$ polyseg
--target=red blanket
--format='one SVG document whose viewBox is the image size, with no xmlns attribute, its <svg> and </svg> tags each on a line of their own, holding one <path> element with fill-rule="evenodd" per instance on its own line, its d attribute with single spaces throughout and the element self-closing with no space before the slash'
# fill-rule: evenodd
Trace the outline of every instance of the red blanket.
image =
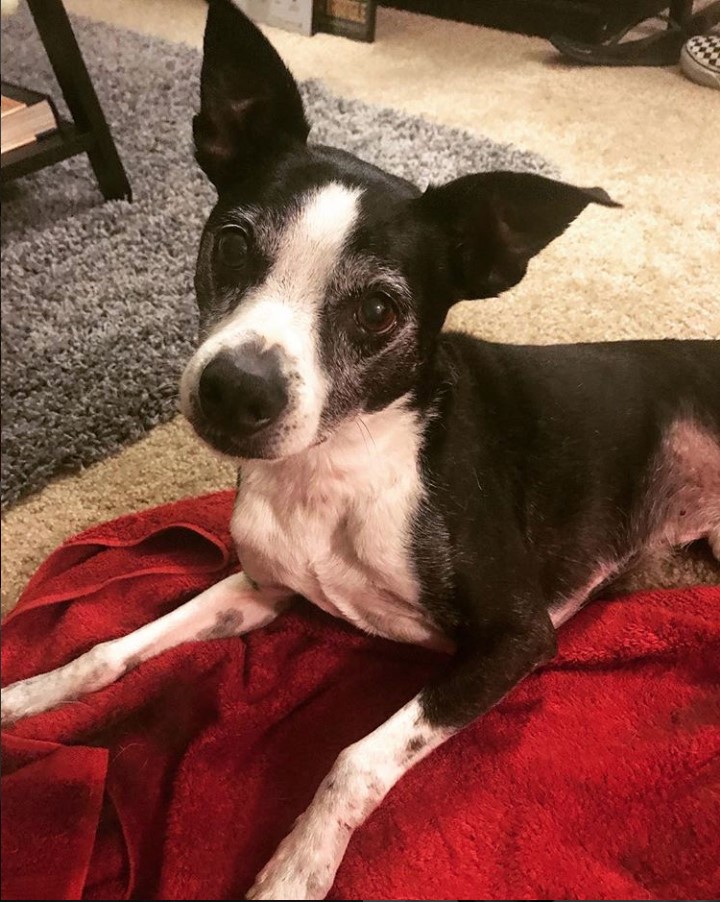
<svg viewBox="0 0 720 902">
<path fill-rule="evenodd" d="M 500 707 L 437 751 L 403 779 L 351 842 L 331 898 L 712 899 L 720 888 L 720 588 L 652 592 L 589 608 L 562 630 L 558 659 L 522 684 Z M 239 899 L 311 796 L 339 750 L 373 728 L 417 691 L 443 660 L 439 655 L 362 635 L 308 608 L 289 613 L 258 634 L 181 647 L 139 667 L 111 687 L 60 709 L 19 723 L 3 733 L 3 898 L 8 899 Z M 101 640 L 124 634 L 175 606 L 227 573 L 234 565 L 227 528 L 232 496 L 224 493 L 127 517 L 84 533 L 61 548 L 40 568 L 4 629 L 3 683 L 58 666 Z"/>
</svg>

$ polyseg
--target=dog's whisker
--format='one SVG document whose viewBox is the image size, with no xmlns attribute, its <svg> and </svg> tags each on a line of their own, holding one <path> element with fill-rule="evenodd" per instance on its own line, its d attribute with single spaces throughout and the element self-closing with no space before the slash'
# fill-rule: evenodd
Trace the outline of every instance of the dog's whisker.
<svg viewBox="0 0 720 902">
<path fill-rule="evenodd" d="M 376 451 L 376 446 L 371 432 L 361 415 L 355 418 L 355 422 L 365 443 L 366 448 L 369 452 L 368 438 L 374 449 Z"/>
</svg>

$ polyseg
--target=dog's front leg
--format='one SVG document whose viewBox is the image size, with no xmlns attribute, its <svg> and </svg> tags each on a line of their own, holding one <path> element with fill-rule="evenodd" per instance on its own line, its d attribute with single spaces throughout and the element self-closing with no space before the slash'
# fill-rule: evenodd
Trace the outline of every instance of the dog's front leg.
<svg viewBox="0 0 720 902">
<path fill-rule="evenodd" d="M 268 624 L 289 602 L 291 595 L 287 590 L 276 588 L 256 588 L 241 572 L 228 577 L 177 609 L 125 636 L 99 644 L 71 662 L 52 671 L 12 684 L 1 691 L 1 712 L 3 724 L 11 723 L 23 717 L 36 714 L 105 687 L 142 662 L 180 644 L 200 640 L 244 634 Z"/>
<path fill-rule="evenodd" d="M 364 822 L 398 780 L 413 766 L 464 726 L 492 707 L 518 682 L 538 665 L 552 656 L 555 646 L 554 631 L 547 615 L 537 615 L 528 622 L 488 624 L 466 643 L 461 644 L 447 671 L 423 690 L 387 721 L 368 736 L 343 751 L 319 787 L 310 806 L 299 818 L 247 895 L 248 899 L 323 899 L 329 891 L 353 831 Z"/>
</svg>

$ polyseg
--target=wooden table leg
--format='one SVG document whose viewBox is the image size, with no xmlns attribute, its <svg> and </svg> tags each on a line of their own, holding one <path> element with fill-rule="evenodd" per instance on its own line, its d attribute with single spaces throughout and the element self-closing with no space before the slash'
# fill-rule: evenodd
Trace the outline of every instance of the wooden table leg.
<svg viewBox="0 0 720 902">
<path fill-rule="evenodd" d="M 93 137 L 88 155 L 104 199 L 131 199 L 131 188 L 68 18 L 62 0 L 28 0 L 29 8 L 69 110 L 77 127 Z"/>
</svg>

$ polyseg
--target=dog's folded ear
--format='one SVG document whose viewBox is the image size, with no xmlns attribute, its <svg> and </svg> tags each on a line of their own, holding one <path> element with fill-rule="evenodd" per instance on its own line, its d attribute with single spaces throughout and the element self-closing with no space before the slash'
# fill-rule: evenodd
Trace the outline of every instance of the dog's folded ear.
<svg viewBox="0 0 720 902">
<path fill-rule="evenodd" d="M 431 187 L 415 202 L 422 217 L 439 229 L 446 246 L 451 277 L 458 300 L 494 297 L 520 282 L 525 274 L 529 260 L 561 234 L 588 204 L 595 203 L 611 207 L 620 207 L 601 188 L 581 188 L 533 174 L 502 171 L 465 176 L 439 187 Z"/>
<path fill-rule="evenodd" d="M 210 0 L 204 39 L 204 51 L 201 75 L 201 107 L 193 122 L 196 157 L 202 169 L 218 188 L 243 175 L 264 159 L 307 139 L 309 128 L 296 82 L 270 43 L 256 26 L 229 0 Z"/>
</svg>

